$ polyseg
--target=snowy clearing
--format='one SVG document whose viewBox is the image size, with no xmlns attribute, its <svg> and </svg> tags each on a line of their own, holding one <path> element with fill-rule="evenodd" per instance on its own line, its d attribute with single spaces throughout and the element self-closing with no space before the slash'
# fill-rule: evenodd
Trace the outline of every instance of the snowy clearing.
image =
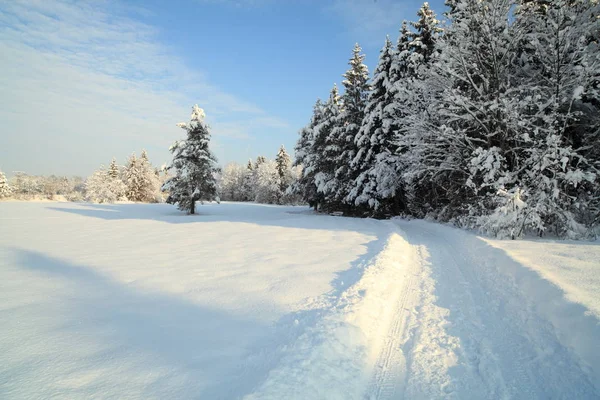
<svg viewBox="0 0 600 400">
<path fill-rule="evenodd" d="M 200 205 L 196 216 L 182 215 L 173 206 L 132 204 L 110 205 L 0 202 L 0 398 L 140 398 L 275 399 L 598 398 L 600 393 L 599 245 L 590 243 L 486 240 L 466 232 L 423 221 L 381 221 L 314 215 L 305 208 L 226 203 Z"/>
</svg>

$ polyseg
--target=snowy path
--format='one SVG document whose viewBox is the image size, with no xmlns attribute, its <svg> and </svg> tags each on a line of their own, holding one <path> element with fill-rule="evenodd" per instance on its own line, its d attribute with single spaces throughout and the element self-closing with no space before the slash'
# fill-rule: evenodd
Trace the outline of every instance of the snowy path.
<svg viewBox="0 0 600 400">
<path fill-rule="evenodd" d="M 561 291 L 532 271 L 517 263 L 501 250 L 494 249 L 476 236 L 443 226 L 414 221 L 398 223 L 411 246 L 419 247 L 426 257 L 422 259 L 424 288 L 428 290 L 414 323 L 418 323 L 408 357 L 411 361 L 404 398 L 598 398 L 600 386 L 600 328 L 597 320 L 578 305 L 567 301 Z"/>
<path fill-rule="evenodd" d="M 498 399 L 594 399 L 600 397 L 600 323 L 587 309 L 566 299 L 564 292 L 532 270 L 518 263 L 503 251 L 492 247 L 483 239 L 459 230 L 420 221 L 396 221 L 382 252 L 368 262 L 363 277 L 324 309 L 322 319 L 294 343 L 260 388 L 247 399 L 308 398 L 331 399 L 454 399 L 475 398 Z"/>
<path fill-rule="evenodd" d="M 600 248 L 599 244 L 550 244 L 552 251 L 542 242 L 507 242 L 486 240 L 460 230 L 421 221 L 376 221 L 313 215 L 304 208 L 233 204 L 199 206 L 200 215 L 188 217 L 165 205 L 84 205 L 52 203 L 0 203 L 0 399 L 69 397 L 74 398 L 345 399 L 600 399 L 600 320 L 598 316 Z"/>
</svg>

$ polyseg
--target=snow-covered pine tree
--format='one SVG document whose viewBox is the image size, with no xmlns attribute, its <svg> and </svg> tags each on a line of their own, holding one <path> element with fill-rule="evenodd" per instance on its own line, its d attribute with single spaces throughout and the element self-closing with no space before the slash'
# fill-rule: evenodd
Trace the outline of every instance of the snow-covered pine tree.
<svg viewBox="0 0 600 400">
<path fill-rule="evenodd" d="M 254 166 L 254 169 L 258 168 L 261 164 L 267 162 L 267 158 L 264 156 L 258 156 L 256 159 Z"/>
<path fill-rule="evenodd" d="M 321 123 L 323 115 L 323 109 L 324 105 L 319 98 L 313 108 L 313 114 L 308 125 L 301 129 L 299 133 L 300 137 L 295 147 L 295 159 L 294 166 L 300 168 L 300 175 L 291 188 L 291 193 L 296 195 L 310 206 L 316 209 L 318 203 L 317 199 L 318 195 L 315 178 L 317 162 L 320 155 L 316 153 L 317 151 L 315 144 L 315 127 Z"/>
<path fill-rule="evenodd" d="M 126 196 L 130 201 L 143 202 L 156 202 L 160 196 L 159 190 L 160 186 L 159 179 L 154 168 L 150 162 L 146 150 L 142 150 L 140 157 L 138 159 L 134 153 L 129 158 L 125 168 L 124 174 L 125 182 L 127 186 Z M 111 174 L 111 170 L 109 167 L 109 174 Z"/>
<path fill-rule="evenodd" d="M 170 149 L 173 159 L 168 169 L 173 170 L 175 175 L 165 182 L 162 189 L 169 193 L 167 203 L 176 204 L 180 210 L 186 211 L 190 214 L 195 214 L 195 201 L 218 201 L 215 174 L 218 170 L 216 164 L 217 160 L 209 148 L 210 140 L 210 133 L 208 125 L 204 121 L 205 115 L 203 110 L 194 104 L 192 111 L 190 123 L 179 123 L 178 126 L 185 130 L 188 137 L 184 140 L 175 142 Z"/>
<path fill-rule="evenodd" d="M 411 64 L 410 66 L 418 76 L 422 67 L 427 68 L 430 64 L 434 55 L 436 43 L 442 31 L 439 20 L 437 20 L 436 15 L 433 10 L 429 7 L 429 3 L 425 1 L 417 13 L 419 19 L 415 22 L 410 22 L 414 29 L 412 36 L 412 41 L 408 44 L 412 51 Z"/>
<path fill-rule="evenodd" d="M 106 180 L 106 184 L 114 194 L 117 201 L 118 200 L 123 199 L 126 195 L 127 188 L 121 177 L 121 171 L 117 163 L 115 158 L 113 157 L 106 172 L 107 174 Z"/>
<path fill-rule="evenodd" d="M 363 120 L 369 87 L 368 81 L 369 75 L 368 69 L 364 62 L 365 57 L 360 46 L 355 44 L 352 56 L 349 61 L 350 69 L 343 74 L 345 91 L 342 97 L 343 107 L 330 134 L 329 142 L 338 154 L 331 154 L 335 168 L 332 179 L 324 187 L 330 192 L 325 195 L 330 208 L 342 209 L 351 213 L 355 207 L 347 202 L 347 198 L 359 173 L 353 162 L 357 153 L 356 138 Z"/>
<path fill-rule="evenodd" d="M 120 170 L 115 158 L 113 157 L 110 164 L 109 165 L 108 170 L 108 174 L 112 179 L 116 179 L 120 177 Z"/>
<path fill-rule="evenodd" d="M 142 149 L 139 161 L 140 161 L 142 174 L 142 181 L 140 199 L 144 202 L 161 202 L 163 199 L 160 189 L 161 184 L 160 181 L 160 177 L 156 169 L 152 165 L 150 161 L 146 150 Z"/>
<path fill-rule="evenodd" d="M 140 164 L 135 153 L 132 153 L 128 159 L 124 169 L 124 181 L 126 185 L 126 190 L 125 195 L 129 201 L 137 201 L 140 193 L 140 184 L 141 186 L 140 177 L 141 173 L 140 168 Z"/>
<path fill-rule="evenodd" d="M 402 24 L 397 42 L 395 51 L 392 58 L 392 64 L 389 72 L 391 83 L 390 90 L 395 93 L 398 91 L 398 84 L 400 80 L 408 75 L 408 68 L 410 61 L 410 43 L 412 40 L 412 34 L 409 29 L 407 21 L 403 21 Z"/>
<path fill-rule="evenodd" d="M 0 173 L 0 198 L 5 198 L 10 196 L 12 192 L 11 188 L 9 185 L 5 175 L 1 170 Z"/>
<path fill-rule="evenodd" d="M 259 203 L 272 204 L 278 204 L 281 198 L 280 183 L 276 161 L 266 160 L 257 164 L 258 166 L 255 171 L 255 187 L 256 196 L 255 201 Z"/>
<path fill-rule="evenodd" d="M 335 174 L 337 167 L 337 161 L 342 153 L 342 148 L 337 137 L 333 135 L 333 131 L 339 122 L 339 116 L 343 109 L 343 104 L 336 85 L 334 85 L 330 93 L 329 98 L 323 107 L 320 122 L 313 128 L 313 142 L 310 154 L 312 158 L 308 165 L 309 173 L 314 173 L 314 179 L 317 190 L 317 197 L 315 205 L 315 209 L 322 209 L 331 210 L 335 208 L 336 201 L 335 196 L 338 186 L 338 182 Z"/>
<path fill-rule="evenodd" d="M 85 180 L 85 200 L 90 202 L 99 203 L 114 203 L 114 202 L 122 199 L 127 188 L 126 186 L 120 177 L 112 178 L 109 168 L 108 171 L 103 165 L 90 176 Z"/>
<path fill-rule="evenodd" d="M 282 196 L 284 195 L 288 187 L 292 183 L 291 174 L 291 167 L 292 163 L 289 155 L 285 149 L 285 148 L 282 144 L 275 159 L 279 181 L 279 188 Z"/>
<path fill-rule="evenodd" d="M 411 213 L 421 216 L 428 212 L 437 201 L 438 195 L 432 191 L 431 178 L 428 174 L 430 156 L 423 153 L 436 148 L 435 136 L 432 132 L 439 120 L 436 116 L 438 111 L 435 107 L 435 97 L 440 90 L 434 78 L 433 72 L 438 52 L 437 42 L 441 32 L 440 25 L 428 3 L 424 3 L 417 13 L 419 17 L 418 21 L 409 23 L 416 31 L 411 32 L 404 21 L 398 43 L 396 63 L 393 69 L 398 75 L 395 91 L 394 112 L 398 129 L 396 138 L 398 158 L 397 170 L 401 171 L 401 178 L 405 200 L 405 205 Z"/>
<path fill-rule="evenodd" d="M 254 168 L 253 163 L 250 158 L 247 163 L 246 168 L 244 174 L 242 194 L 242 201 L 254 201 L 255 197 L 255 190 L 253 182 L 254 178 Z"/>
<path fill-rule="evenodd" d="M 388 37 L 381 52 L 378 65 L 374 72 L 363 121 L 355 141 L 358 151 L 352 163 L 353 168 L 359 173 L 354 182 L 354 186 L 347 197 L 347 201 L 357 204 L 367 204 L 379 213 L 391 212 L 397 214 L 400 208 L 398 192 L 399 186 L 399 176 L 396 170 L 397 160 L 394 138 L 397 130 L 396 121 L 393 114 L 394 110 L 394 79 L 399 75 L 392 70 L 396 55 L 392 44 Z"/>
</svg>

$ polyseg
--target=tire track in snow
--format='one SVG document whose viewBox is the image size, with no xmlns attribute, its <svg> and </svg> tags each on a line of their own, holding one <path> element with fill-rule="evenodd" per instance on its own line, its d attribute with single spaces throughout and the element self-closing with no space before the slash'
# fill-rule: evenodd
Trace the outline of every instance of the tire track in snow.
<svg viewBox="0 0 600 400">
<path fill-rule="evenodd" d="M 406 370 L 398 357 L 401 353 L 399 337 L 405 332 L 406 323 L 398 318 L 399 315 L 410 316 L 404 309 L 409 308 L 412 300 L 411 289 L 415 275 L 410 268 L 417 265 L 409 259 L 413 249 L 399 234 L 393 223 L 387 223 L 383 249 L 366 262 L 366 267 L 359 280 L 340 294 L 324 312 L 314 326 L 307 327 L 303 334 L 294 342 L 276 367 L 270 371 L 266 380 L 252 393 L 244 398 L 249 399 L 338 399 L 343 400 L 364 399 L 366 391 L 371 388 L 383 398 L 389 393 L 394 393 Z M 381 368 L 375 381 L 371 379 L 373 370 Z"/>
<path fill-rule="evenodd" d="M 383 339 L 384 343 L 376 362 L 367 396 L 371 400 L 380 400 L 391 399 L 402 392 L 408 368 L 408 361 L 404 353 L 404 345 L 410 340 L 409 323 L 418 298 L 414 287 L 417 265 L 412 257 L 405 257 L 401 267 L 405 269 L 405 278 L 398 288 L 400 296 L 394 307 L 394 318 L 388 333 Z"/>
</svg>

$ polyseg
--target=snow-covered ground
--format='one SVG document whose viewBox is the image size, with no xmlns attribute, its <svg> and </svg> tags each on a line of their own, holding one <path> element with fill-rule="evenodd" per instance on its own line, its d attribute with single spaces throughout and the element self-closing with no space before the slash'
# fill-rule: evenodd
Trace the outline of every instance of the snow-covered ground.
<svg viewBox="0 0 600 400">
<path fill-rule="evenodd" d="M 8 202 L 0 204 L 0 398 L 132 398 L 269 399 L 598 398 L 600 394 L 600 245 L 591 243 L 486 240 L 460 230 L 421 221 L 378 221 L 314 215 L 305 208 L 226 203 L 198 206 L 199 216 L 185 216 L 169 205 L 108 205 Z"/>
</svg>

